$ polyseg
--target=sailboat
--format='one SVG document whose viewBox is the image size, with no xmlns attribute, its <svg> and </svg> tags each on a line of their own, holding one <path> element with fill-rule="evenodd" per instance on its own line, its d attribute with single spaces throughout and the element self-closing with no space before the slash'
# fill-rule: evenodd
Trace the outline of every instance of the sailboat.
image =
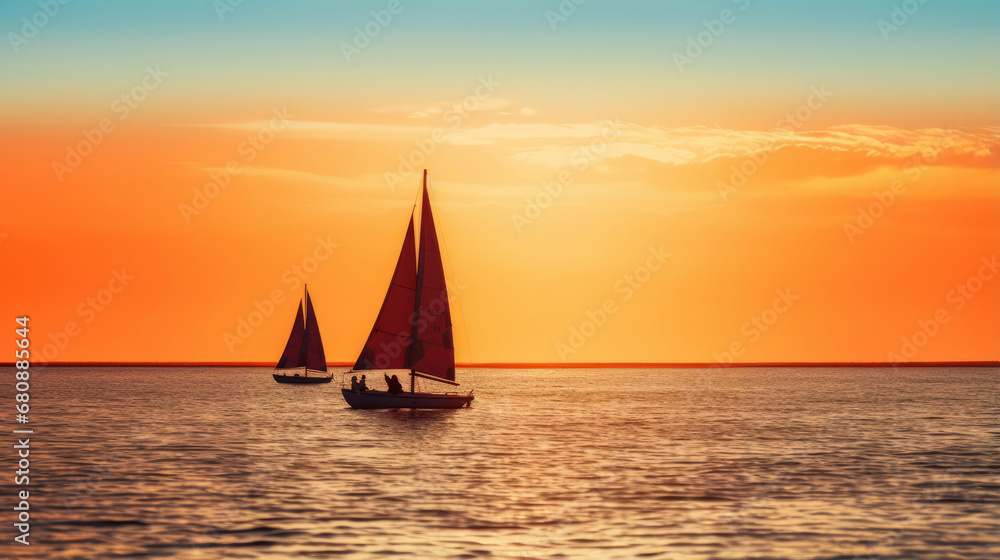
<svg viewBox="0 0 1000 560">
<path fill-rule="evenodd" d="M 470 405 L 474 398 L 471 391 L 467 394 L 452 392 L 416 392 L 416 377 L 456 386 L 454 350 L 451 319 L 444 272 L 427 187 L 427 171 L 424 169 L 421 210 L 419 251 L 415 250 L 414 222 L 416 205 L 414 207 L 390 284 L 375 323 L 356 363 L 345 375 L 358 371 L 383 370 L 409 370 L 411 388 L 407 393 L 396 379 L 397 391 L 359 390 L 342 386 L 342 393 L 349 406 L 358 409 L 398 408 L 458 408 Z"/>
<path fill-rule="evenodd" d="M 325 354 L 316 317 L 308 291 L 306 286 L 303 298 L 300 302 L 294 324 L 284 350 L 274 370 L 288 370 L 302 368 L 302 376 L 298 373 L 273 373 L 274 380 L 281 383 L 306 383 L 311 384 L 331 382 L 332 375 L 309 375 L 309 371 L 327 373 L 327 367 Z"/>
</svg>

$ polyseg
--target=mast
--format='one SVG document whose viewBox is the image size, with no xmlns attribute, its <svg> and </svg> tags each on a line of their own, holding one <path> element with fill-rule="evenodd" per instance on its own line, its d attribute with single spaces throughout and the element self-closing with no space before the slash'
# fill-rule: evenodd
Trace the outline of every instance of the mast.
<svg viewBox="0 0 1000 560">
<path fill-rule="evenodd" d="M 309 335 L 309 321 L 308 323 L 309 299 L 307 285 L 304 284 L 304 297 L 303 302 L 305 309 L 303 320 L 303 337 L 301 345 L 298 363 L 304 367 L 304 374 L 308 377 L 308 357 Z"/>
<path fill-rule="evenodd" d="M 455 385 L 454 350 L 449 304 L 440 248 L 437 237 L 427 183 L 427 172 L 425 168 L 423 178 L 419 247 L 417 261 L 416 289 L 414 296 L 410 343 L 406 362 L 413 376 L 419 376 Z"/>
<path fill-rule="evenodd" d="M 407 350 L 407 362 L 410 366 L 410 392 L 415 393 L 415 386 L 416 372 L 413 366 L 423 355 L 423 349 L 418 336 L 419 331 L 420 305 L 422 295 L 425 266 L 426 229 L 424 217 L 427 211 L 427 170 L 423 169 L 422 192 L 423 201 L 421 207 L 420 238 L 417 259 L 416 289 L 414 298 L 413 313 L 411 317 L 411 335 L 410 344 Z M 414 358 L 414 346 L 420 353 Z"/>
</svg>

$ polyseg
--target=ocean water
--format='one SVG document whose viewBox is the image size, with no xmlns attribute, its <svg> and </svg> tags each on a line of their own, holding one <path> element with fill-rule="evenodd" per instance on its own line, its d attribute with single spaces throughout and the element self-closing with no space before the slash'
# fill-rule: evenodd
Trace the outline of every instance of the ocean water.
<svg viewBox="0 0 1000 560">
<path fill-rule="evenodd" d="M 886 558 L 929 559 L 1000 558 L 1000 372 L 995 368 L 770 368 L 619 370 L 459 370 L 459 379 L 477 395 L 472 408 L 450 411 L 351 411 L 342 399 L 337 381 L 327 386 L 278 386 L 264 368 L 54 368 L 34 374 L 31 386 L 31 546 L 12 545 L 14 452 L 9 444 L 3 462 L 3 554 L 11 558 L 540 558 L 803 559 Z M 12 403 L 13 381 L 0 387 L 3 402 Z"/>
</svg>

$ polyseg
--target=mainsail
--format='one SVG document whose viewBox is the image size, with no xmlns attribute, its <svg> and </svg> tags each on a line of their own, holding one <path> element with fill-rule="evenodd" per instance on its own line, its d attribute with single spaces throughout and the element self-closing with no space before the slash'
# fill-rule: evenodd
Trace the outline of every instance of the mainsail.
<svg viewBox="0 0 1000 560">
<path fill-rule="evenodd" d="M 415 258 L 414 219 L 412 214 L 394 274 L 381 310 L 369 337 L 354 367 L 355 370 L 387 369 L 410 369 L 428 376 L 452 382 L 455 378 L 454 346 L 452 340 L 450 311 L 441 256 L 428 194 L 425 169 L 423 183 L 419 251 Z"/>
<path fill-rule="evenodd" d="M 303 367 L 314 370 L 327 372 L 326 360 L 319 329 L 314 310 L 307 289 L 303 300 L 301 300 L 291 332 L 282 355 L 277 364 L 275 369 L 289 369 Z M 305 318 L 302 316 L 305 309 Z"/>
<path fill-rule="evenodd" d="M 414 219 L 412 214 L 393 276 L 381 309 L 372 330 L 354 367 L 355 370 L 390 369 L 406 369 L 410 366 L 406 360 L 407 349 L 410 343 L 414 296 L 416 289 Z"/>
<path fill-rule="evenodd" d="M 304 365 L 299 363 L 301 354 L 302 346 L 305 339 L 305 325 L 303 317 L 303 308 L 301 299 L 290 335 L 282 355 L 277 364 L 275 369 L 295 368 Z"/>
<path fill-rule="evenodd" d="M 417 278 L 417 291 L 414 304 L 414 316 L 408 362 L 411 369 L 451 381 L 455 379 L 452 327 L 444 271 L 427 189 L 425 170 L 423 191 Z"/>
</svg>

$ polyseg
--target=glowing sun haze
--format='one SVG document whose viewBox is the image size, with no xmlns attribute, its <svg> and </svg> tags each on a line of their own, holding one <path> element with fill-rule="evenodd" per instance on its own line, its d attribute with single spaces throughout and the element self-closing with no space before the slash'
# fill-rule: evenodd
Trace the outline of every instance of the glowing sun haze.
<svg viewBox="0 0 1000 560">
<path fill-rule="evenodd" d="M 1000 199 L 998 195 L 1000 6 L 990 1 L 927 2 L 900 17 L 889 1 L 586 2 L 560 14 L 560 2 L 214 2 L 192 1 L 69 3 L 42 19 L 38 2 L 4 2 L 0 14 L 7 42 L 0 53 L 0 163 L 5 175 L 0 197 L 1 316 L 29 315 L 40 359 L 59 361 L 276 361 L 307 280 L 330 361 L 354 362 L 381 304 L 426 166 L 450 285 L 459 362 L 620 362 L 1000 360 Z"/>
</svg>

